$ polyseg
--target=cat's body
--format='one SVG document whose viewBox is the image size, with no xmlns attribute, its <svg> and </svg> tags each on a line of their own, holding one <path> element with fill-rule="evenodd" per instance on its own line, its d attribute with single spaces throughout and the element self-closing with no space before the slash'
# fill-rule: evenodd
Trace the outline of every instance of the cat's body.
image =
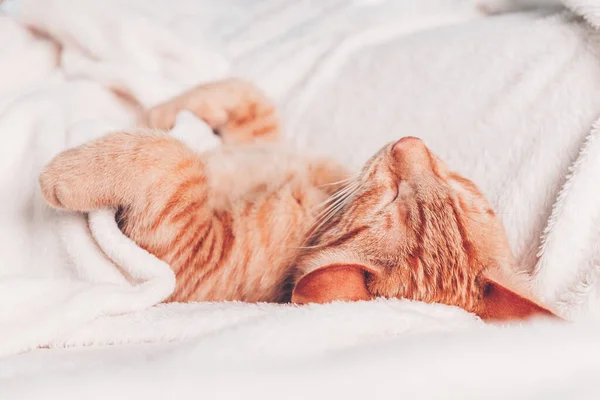
<svg viewBox="0 0 600 400">
<path fill-rule="evenodd" d="M 177 277 L 177 287 L 170 301 L 233 300 L 253 302 L 282 301 L 284 284 L 291 276 L 293 263 L 304 243 L 307 233 L 315 221 L 314 209 L 329 197 L 332 188 L 320 187 L 323 183 L 319 174 L 320 163 L 271 144 L 227 146 L 203 154 L 205 173 L 190 171 L 189 179 L 172 177 L 180 183 L 165 204 L 161 216 L 163 222 L 149 231 L 143 226 L 138 226 L 140 218 L 124 218 L 122 230 L 136 242 L 171 265 Z M 170 238 L 160 245 L 154 244 L 156 235 Z M 202 184 L 199 194 L 191 195 L 194 186 Z M 177 206 L 173 207 L 167 203 L 178 197 Z M 203 209 L 196 213 L 189 210 L 193 207 Z M 344 178 L 338 175 L 334 179 Z"/>
<path fill-rule="evenodd" d="M 347 170 L 332 161 L 307 157 L 277 145 L 280 127 L 273 105 L 251 85 L 234 79 L 200 87 L 147 112 L 145 120 L 148 126 L 167 130 L 173 127 L 177 113 L 186 108 L 204 120 L 223 138 L 224 146 L 199 155 L 166 133 L 116 133 L 58 155 L 43 171 L 39 180 L 45 197 L 52 206 L 85 212 L 102 207 L 120 208 L 119 223 L 123 232 L 142 247 L 168 263 L 176 274 L 177 286 L 169 301 L 237 300 L 253 302 L 264 301 L 324 302 L 334 300 L 367 300 L 374 297 L 399 297 L 456 305 L 490 319 L 522 317 L 547 311 L 490 281 L 485 272 L 510 265 L 512 258 L 502 226 L 476 185 L 449 170 L 419 139 L 408 137 L 382 148 L 366 165 L 360 175 L 350 179 Z"/>
<path fill-rule="evenodd" d="M 63 170 L 58 178 L 79 189 L 77 194 L 57 183 L 54 187 L 54 205 L 84 211 L 101 206 L 120 207 L 119 224 L 124 233 L 143 248 L 168 263 L 176 273 L 177 285 L 169 300 L 180 302 L 209 300 L 280 301 L 286 296 L 283 290 L 292 273 L 293 264 L 315 219 L 315 209 L 336 190 L 336 185 L 326 185 L 347 177 L 344 168 L 326 160 L 313 159 L 290 150 L 278 143 L 279 127 L 273 106 L 246 83 L 232 81 L 221 85 L 217 93 L 210 89 L 202 96 L 210 100 L 209 108 L 199 113 L 216 128 L 222 125 L 217 115 L 230 101 L 241 120 L 230 129 L 220 127 L 224 145 L 199 155 L 166 133 L 147 131 L 114 134 L 83 148 L 76 154 L 67 152 L 63 154 Z M 171 128 L 176 115 L 160 115 L 171 103 L 153 110 L 150 116 L 156 119 L 149 124 L 163 128 Z M 108 186 L 112 192 L 108 199 L 104 195 Z M 84 170 L 77 168 L 75 164 L 86 165 Z M 227 93 L 229 86 L 233 87 L 231 95 Z M 67 159 L 69 154 L 76 158 Z"/>
</svg>

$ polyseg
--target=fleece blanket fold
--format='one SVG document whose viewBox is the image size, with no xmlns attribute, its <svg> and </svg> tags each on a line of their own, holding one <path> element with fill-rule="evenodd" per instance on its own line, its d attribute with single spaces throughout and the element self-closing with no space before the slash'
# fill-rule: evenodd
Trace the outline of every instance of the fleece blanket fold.
<svg viewBox="0 0 600 400">
<path fill-rule="evenodd" d="M 329 154 L 357 168 L 381 145 L 405 135 L 421 136 L 450 166 L 480 184 L 504 222 L 519 264 L 503 267 L 528 279 L 539 298 L 566 318 L 581 319 L 598 314 L 598 226 L 600 195 L 594 184 L 600 170 L 597 120 L 600 114 L 600 38 L 593 22 L 599 15 L 593 1 L 568 1 L 569 10 L 520 13 L 481 19 L 473 2 L 456 0 L 396 1 L 221 1 L 115 1 L 23 0 L 11 3 L 11 16 L 0 15 L 0 131 L 3 135 L 0 166 L 0 397 L 25 399 L 45 396 L 130 398 L 133 394 L 156 399 L 174 387 L 182 395 L 197 393 L 274 398 L 285 388 L 299 387 L 291 396 L 325 395 L 352 398 L 396 390 L 399 373 L 407 379 L 402 386 L 408 396 L 438 398 L 451 391 L 461 398 L 527 396 L 563 393 L 584 396 L 599 387 L 590 374 L 598 371 L 597 325 L 504 327 L 485 326 L 476 317 L 456 308 L 394 300 L 306 307 L 228 303 L 157 305 L 173 290 L 174 278 L 168 266 L 136 246 L 118 230 L 112 209 L 84 215 L 53 211 L 43 203 L 36 181 L 41 167 L 56 153 L 116 129 L 134 129 L 139 108 L 151 106 L 193 85 L 235 73 L 255 81 L 280 103 L 289 140 L 297 148 Z M 205 125 L 188 114 L 182 114 L 173 133 L 195 148 L 218 145 Z M 130 344 L 124 347 L 83 351 L 83 345 Z M 532 361 L 514 365 L 515 357 L 530 354 Z M 356 384 L 375 381 L 379 384 L 367 391 Z M 14 355 L 40 346 L 54 349 Z M 440 385 L 423 381 L 427 370 Z M 120 390 L 106 383 L 121 378 Z M 454 371 L 472 371 L 472 375 L 457 376 Z M 76 376 L 81 385 L 66 385 Z"/>
</svg>

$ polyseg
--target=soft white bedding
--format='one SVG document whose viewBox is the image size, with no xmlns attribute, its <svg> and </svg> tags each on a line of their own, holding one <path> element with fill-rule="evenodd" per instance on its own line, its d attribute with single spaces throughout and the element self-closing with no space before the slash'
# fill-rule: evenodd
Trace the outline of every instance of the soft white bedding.
<svg viewBox="0 0 600 400">
<path fill-rule="evenodd" d="M 586 325 L 549 326 L 542 324 L 506 329 L 469 324 L 465 315 L 437 307 L 438 320 L 433 317 L 431 308 L 418 310 L 423 304 L 413 307 L 398 307 L 394 318 L 394 304 L 379 302 L 370 307 L 344 304 L 321 308 L 314 316 L 300 315 L 301 311 L 288 308 L 278 315 L 274 314 L 242 323 L 190 341 L 167 344 L 142 344 L 122 346 L 43 350 L 8 358 L 1 366 L 4 371 L 18 371 L 17 378 L 1 380 L 0 393 L 6 399 L 132 399 L 165 399 L 185 397 L 268 399 L 344 398 L 351 399 L 402 397 L 424 399 L 595 399 L 600 388 L 597 377 L 600 370 L 599 327 Z M 393 325 L 393 329 L 375 334 L 376 327 L 387 328 Z M 329 319 L 319 319 L 328 313 Z"/>
<path fill-rule="evenodd" d="M 301 398 L 310 397 L 378 398 L 395 393 L 408 397 L 497 398 L 592 398 L 600 389 L 595 376 L 600 370 L 599 325 L 582 323 L 565 326 L 539 323 L 510 327 L 485 326 L 475 317 L 455 308 L 393 300 L 305 307 L 229 303 L 150 306 L 168 294 L 172 279 L 167 268 L 116 233 L 110 213 L 98 213 L 88 219 L 55 213 L 44 207 L 34 182 L 38 170 L 52 154 L 109 130 L 134 125 L 130 111 L 110 95 L 109 87 L 125 91 L 148 106 L 196 82 L 231 73 L 251 78 L 277 99 L 284 113 L 289 139 L 297 147 L 332 154 L 356 167 L 384 143 L 407 134 L 420 136 L 453 167 L 471 177 L 485 190 L 503 219 L 523 270 L 535 279 L 537 293 L 562 314 L 574 318 L 597 313 L 595 293 L 597 204 L 590 182 L 598 174 L 594 122 L 600 112 L 600 66 L 596 54 L 597 32 L 569 14 L 521 14 L 481 20 L 470 1 L 451 0 L 401 1 L 161 1 L 21 1 L 17 10 L 20 19 L 49 33 L 64 49 L 58 68 L 54 44 L 31 37 L 14 21 L 0 16 L 0 35 L 12 37 L 11 46 L 0 49 L 0 82 L 0 127 L 13 147 L 3 147 L 0 163 L 1 205 L 0 330 L 0 398 L 159 398 L 196 395 L 227 398 Z M 204 126 L 188 119 L 178 126 L 178 132 L 198 139 Z M 137 286 L 123 280 L 120 268 L 139 273 Z M 14 354 L 40 345 L 53 348 Z"/>
</svg>

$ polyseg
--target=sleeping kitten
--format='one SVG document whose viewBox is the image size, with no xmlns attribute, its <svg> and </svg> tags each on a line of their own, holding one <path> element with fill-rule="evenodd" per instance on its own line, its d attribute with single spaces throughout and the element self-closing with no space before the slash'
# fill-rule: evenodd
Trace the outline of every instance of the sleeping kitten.
<svg viewBox="0 0 600 400">
<path fill-rule="evenodd" d="M 328 159 L 313 159 L 277 146 L 280 126 L 274 106 L 253 85 L 232 79 L 201 86 L 146 112 L 145 125 L 163 130 L 173 129 L 178 112 L 188 109 L 209 124 L 222 139 L 224 146 L 199 154 L 165 133 L 146 131 L 115 133 L 59 154 L 41 171 L 40 184 L 46 201 L 54 207 L 84 212 L 106 207 L 119 208 L 118 221 L 123 232 L 143 248 L 169 264 L 177 277 L 176 289 L 168 300 L 176 302 L 235 300 L 257 302 L 321 303 L 336 300 L 366 300 L 376 297 L 397 297 L 459 306 L 488 320 L 518 318 L 550 312 L 491 281 L 487 274 L 513 262 L 502 225 L 477 187 L 469 180 L 453 172 L 418 139 L 410 136 L 388 145 L 372 157 L 358 176 L 352 176 L 341 166 Z"/>
</svg>

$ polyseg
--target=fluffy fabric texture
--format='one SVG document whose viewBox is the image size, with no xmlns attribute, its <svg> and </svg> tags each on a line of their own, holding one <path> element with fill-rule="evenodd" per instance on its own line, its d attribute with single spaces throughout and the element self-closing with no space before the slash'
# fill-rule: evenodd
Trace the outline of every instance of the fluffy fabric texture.
<svg viewBox="0 0 600 400">
<path fill-rule="evenodd" d="M 141 331 L 167 327 L 177 336 L 183 332 L 191 335 L 189 341 L 155 345 L 138 345 L 42 350 L 0 360 L 0 393 L 3 399 L 127 399 L 140 397 L 151 399 L 198 396 L 225 399 L 279 399 L 284 393 L 286 398 L 345 398 L 349 399 L 386 398 L 396 393 L 418 399 L 447 398 L 525 399 L 538 398 L 593 398 L 600 388 L 597 378 L 600 356 L 597 340 L 600 327 L 595 325 L 556 326 L 539 323 L 510 329 L 484 325 L 459 309 L 396 300 L 365 303 L 341 303 L 306 308 L 271 305 L 211 304 L 153 308 L 152 314 L 139 314 L 135 325 L 124 317 L 112 318 L 110 324 L 103 324 L 104 329 L 121 329 L 133 338 L 143 336 Z M 183 327 L 198 325 L 199 320 L 205 325 L 195 333 Z"/>
<path fill-rule="evenodd" d="M 0 355 L 0 392 L 3 398 L 69 397 L 159 397 L 169 391 L 267 398 L 315 394 L 351 398 L 395 392 L 424 397 L 452 393 L 460 397 L 543 396 L 548 393 L 584 394 L 598 385 L 589 373 L 597 371 L 597 327 L 536 325 L 506 329 L 482 326 L 480 321 L 459 309 L 394 300 L 300 308 L 286 306 L 227 303 L 152 306 L 168 296 L 174 285 L 170 269 L 121 235 L 109 210 L 86 217 L 52 211 L 43 204 L 35 179 L 42 165 L 60 151 L 115 129 L 131 127 L 135 122 L 126 102 L 112 94 L 112 88 L 150 106 L 194 84 L 227 74 L 229 58 L 232 72 L 255 81 L 279 101 L 291 143 L 337 157 L 356 167 L 384 143 L 405 135 L 418 135 L 453 168 L 475 180 L 484 190 L 503 219 L 524 274 L 532 276 L 541 297 L 562 314 L 574 318 L 597 310 L 596 279 L 598 199 L 592 182 L 599 158 L 594 123 L 600 109 L 600 67 L 596 29 L 569 13 L 529 13 L 479 19 L 472 2 L 450 0 L 277 2 L 201 1 L 119 1 L 20 0 L 14 18 L 0 18 L 3 57 L 0 62 L 0 127 L 4 135 L 3 155 L 0 159 L 0 254 Z M 175 132 L 194 146 L 213 146 L 201 133 L 205 125 L 184 114 Z M 126 347 L 39 350 L 29 354 L 5 356 L 40 346 L 59 347 L 127 343 Z M 594 11 L 593 2 L 580 1 L 576 10 Z M 46 34 L 34 37 L 22 27 L 25 23 Z M 130 344 L 169 341 L 174 343 L 148 346 Z M 356 385 L 377 381 L 366 391 Z M 57 43 L 63 50 L 57 64 Z M 556 379 L 570 374 L 569 383 Z M 120 378 L 124 385 L 108 385 Z"/>
</svg>

